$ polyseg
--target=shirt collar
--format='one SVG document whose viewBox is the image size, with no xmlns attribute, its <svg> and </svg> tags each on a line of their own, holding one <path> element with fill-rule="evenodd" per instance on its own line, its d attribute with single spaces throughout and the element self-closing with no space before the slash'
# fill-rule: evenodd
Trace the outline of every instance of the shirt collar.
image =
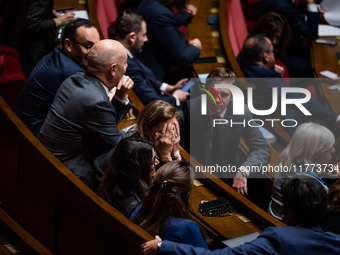
<svg viewBox="0 0 340 255">
<path fill-rule="evenodd" d="M 220 114 L 216 114 L 211 111 L 212 110 L 208 108 L 208 112 L 209 116 L 216 115 L 221 116 L 219 117 L 224 118 L 224 116 L 227 110 L 227 106 Z"/>
<path fill-rule="evenodd" d="M 134 58 L 132 53 L 127 49 L 126 50 L 127 54 L 132 60 Z"/>
<path fill-rule="evenodd" d="M 107 87 L 101 82 L 100 82 L 104 89 L 108 97 L 109 97 L 109 91 Z"/>
</svg>

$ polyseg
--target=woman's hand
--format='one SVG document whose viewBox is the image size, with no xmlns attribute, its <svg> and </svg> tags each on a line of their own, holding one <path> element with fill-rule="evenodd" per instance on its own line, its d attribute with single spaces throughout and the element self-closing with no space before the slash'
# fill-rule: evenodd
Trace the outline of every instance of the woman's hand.
<svg viewBox="0 0 340 255">
<path fill-rule="evenodd" d="M 162 162 L 172 161 L 171 153 L 173 149 L 173 145 L 175 134 L 175 129 L 173 124 L 169 123 L 170 124 L 164 124 L 162 131 L 159 133 L 157 132 L 154 137 L 153 142 L 157 151 L 159 157 Z"/>
<path fill-rule="evenodd" d="M 174 131 L 173 144 L 173 148 L 171 154 L 172 158 L 178 160 L 182 159 L 181 158 L 181 156 L 179 155 L 175 157 L 175 156 L 177 153 L 179 148 L 180 138 L 180 130 L 178 122 L 176 121 L 173 126 L 174 126 Z"/>
<path fill-rule="evenodd" d="M 156 235 L 154 240 L 152 240 L 142 244 L 141 247 L 141 254 L 146 255 L 157 255 L 158 253 L 158 244 L 163 241 L 162 240 L 158 235 Z"/>
</svg>

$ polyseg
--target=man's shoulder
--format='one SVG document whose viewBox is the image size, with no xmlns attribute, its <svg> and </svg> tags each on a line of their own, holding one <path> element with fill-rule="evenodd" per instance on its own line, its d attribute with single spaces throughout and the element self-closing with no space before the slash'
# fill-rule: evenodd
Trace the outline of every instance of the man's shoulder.
<svg viewBox="0 0 340 255">
<path fill-rule="evenodd" d="M 129 57 L 127 59 L 128 68 L 127 66 L 126 72 L 133 70 L 140 70 L 140 68 L 136 63 L 134 60 Z"/>
<path fill-rule="evenodd" d="M 44 77 L 51 78 L 55 81 L 63 80 L 68 77 L 77 72 L 85 72 L 85 70 L 81 67 L 74 61 L 63 53 L 61 49 L 56 48 L 42 58 L 32 72 L 31 76 L 36 78 L 39 77 L 44 79 Z"/>
<path fill-rule="evenodd" d="M 143 13 L 141 14 L 146 15 L 150 13 L 157 14 L 145 18 L 155 18 L 162 17 L 165 15 L 167 15 L 174 16 L 173 12 L 162 4 L 155 0 L 145 0 L 141 2 L 137 8 L 137 11 Z"/>
<path fill-rule="evenodd" d="M 94 89 L 100 88 L 100 81 L 95 77 L 83 72 L 77 72 L 66 79 L 61 85 L 59 91 L 67 90 L 70 91 L 79 90 L 80 95 L 81 94 L 88 93 L 88 91 L 90 91 Z M 96 94 L 92 95 L 95 96 L 95 95 Z"/>
<path fill-rule="evenodd" d="M 259 78 L 276 77 L 281 78 L 279 74 L 279 73 L 272 69 L 265 68 L 257 65 L 248 65 L 244 67 L 243 67 L 246 77 L 251 78 Z"/>
</svg>

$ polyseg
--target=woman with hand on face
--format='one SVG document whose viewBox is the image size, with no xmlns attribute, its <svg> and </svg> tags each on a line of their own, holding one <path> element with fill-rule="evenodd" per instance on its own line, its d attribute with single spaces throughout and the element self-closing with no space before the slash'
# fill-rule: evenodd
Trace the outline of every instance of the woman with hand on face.
<svg viewBox="0 0 340 255">
<path fill-rule="evenodd" d="M 112 205 L 124 215 L 129 218 L 131 214 L 142 202 L 152 184 L 158 162 L 155 151 L 152 143 L 146 139 L 137 137 L 128 137 L 121 140 L 115 148 L 111 157 L 109 158 L 107 167 L 99 187 L 97 194 Z"/>
<path fill-rule="evenodd" d="M 181 243 L 189 244 L 198 247 L 207 248 L 207 244 L 202 235 L 199 226 L 190 219 L 189 200 L 194 178 L 194 174 L 188 162 L 182 160 L 178 161 L 169 162 L 157 170 L 154 182 L 147 196 L 143 202 L 132 214 L 130 219 L 134 221 L 138 225 L 152 235 L 158 235 L 163 239 Z"/>
<path fill-rule="evenodd" d="M 155 100 L 146 105 L 146 106 L 139 114 L 137 121 L 137 125 L 135 131 L 135 135 L 148 139 L 152 141 L 156 150 L 157 156 L 160 162 L 160 165 L 170 161 L 183 159 L 182 158 L 179 152 L 180 134 L 180 129 L 177 120 L 179 113 L 176 108 L 172 105 L 164 101 L 160 100 Z"/>
</svg>

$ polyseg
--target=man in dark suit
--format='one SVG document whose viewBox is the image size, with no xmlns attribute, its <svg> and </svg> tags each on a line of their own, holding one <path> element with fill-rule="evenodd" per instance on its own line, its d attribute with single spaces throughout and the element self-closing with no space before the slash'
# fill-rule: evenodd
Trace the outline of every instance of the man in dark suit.
<svg viewBox="0 0 340 255">
<path fill-rule="evenodd" d="M 310 45 L 309 40 L 315 40 L 318 36 L 318 25 L 320 18 L 320 9 L 314 0 L 299 0 L 299 6 L 294 2 L 298 2 L 298 0 L 262 0 L 258 9 L 258 17 L 259 17 L 269 11 L 274 11 L 284 15 L 292 30 L 292 35 L 291 40 L 286 49 L 287 58 L 283 60 L 289 71 L 290 77 L 312 77 L 312 73 L 310 55 Z"/>
<path fill-rule="evenodd" d="M 231 185 L 242 195 L 248 195 L 247 184 L 247 178 L 250 174 L 249 168 L 267 164 L 271 156 L 271 151 L 259 128 L 253 123 L 254 127 L 249 126 L 248 121 L 252 119 L 252 115 L 247 106 L 245 105 L 245 110 L 243 115 L 234 115 L 233 110 L 234 106 L 232 102 L 233 97 L 231 91 L 226 88 L 214 88 L 221 99 L 220 102 L 215 94 L 216 105 L 211 97 L 207 96 L 207 115 L 201 115 L 201 96 L 190 100 L 190 122 L 186 121 L 183 128 L 184 132 L 183 136 L 190 136 L 190 155 L 199 161 L 202 165 L 209 166 L 230 166 L 228 171 L 217 172 L 213 173 L 218 177 L 228 180 L 233 180 Z M 217 84 L 233 84 L 236 77 L 234 73 L 228 69 L 224 68 L 217 68 L 210 73 L 208 77 L 207 84 L 213 87 Z M 245 159 L 241 159 L 238 149 L 238 145 L 242 137 L 249 148 L 249 154 Z M 212 119 L 218 120 L 220 119 L 228 123 L 213 126 Z"/>
<path fill-rule="evenodd" d="M 78 72 L 67 79 L 63 82 L 58 91 L 53 102 L 50 110 L 38 137 L 41 142 L 66 166 L 77 176 L 82 180 L 89 180 L 93 174 L 93 160 L 98 156 L 108 151 L 117 145 L 124 135 L 118 130 L 117 126 L 124 116 L 132 106 L 127 97 L 127 91 L 133 87 L 133 82 L 128 76 L 124 76 L 127 64 L 127 57 L 125 49 L 119 42 L 112 40 L 103 40 L 96 43 L 91 49 L 88 55 L 88 60 L 87 73 Z M 111 102 L 109 98 L 110 94 L 115 94 Z"/>
<path fill-rule="evenodd" d="M 270 40 L 262 34 L 255 34 L 247 38 L 244 43 L 243 50 L 247 65 L 243 67 L 243 71 L 246 77 L 253 78 L 265 78 L 260 80 L 256 79 L 250 80 L 256 85 L 255 100 L 256 109 L 263 110 L 271 109 L 273 95 L 272 88 L 278 88 L 278 109 L 273 115 L 282 117 L 280 113 L 281 97 L 281 89 L 287 87 L 279 73 L 274 70 L 275 64 L 274 48 Z M 307 121 L 311 118 L 323 122 L 329 129 L 334 130 L 340 120 L 339 115 L 313 98 L 310 98 L 310 100 L 302 105 L 313 115 L 311 117 L 302 115 L 293 105 L 287 103 L 285 119 L 296 119 L 298 123 Z M 288 93 L 287 98 L 292 99 L 300 99 L 306 97 L 300 93 Z M 291 126 L 285 128 L 291 135 L 296 128 Z"/>
<path fill-rule="evenodd" d="M 141 2 L 136 10 L 144 17 L 148 26 L 148 36 L 149 40 L 143 49 L 137 56 L 142 62 L 152 70 L 157 79 L 164 81 L 169 81 L 169 79 L 176 75 L 173 71 L 174 67 L 178 68 L 176 77 L 184 78 L 189 76 L 178 75 L 186 72 L 187 66 L 192 64 L 195 59 L 199 56 L 202 46 L 200 40 L 196 38 L 187 42 L 182 32 L 180 31 L 176 16 L 172 10 L 175 5 L 180 11 L 185 8 L 185 1 L 167 1 L 145 0 Z"/>
<path fill-rule="evenodd" d="M 63 31 L 63 45 L 62 49 L 56 48 L 40 60 L 40 61 L 34 69 L 28 79 L 14 106 L 14 111 L 18 116 L 32 132 L 37 137 L 45 119 L 58 89 L 64 80 L 77 72 L 85 72 L 87 64 L 87 57 L 89 50 L 94 44 L 100 40 L 99 34 L 93 23 L 86 19 L 79 18 L 74 20 L 65 27 Z"/>
<path fill-rule="evenodd" d="M 283 227 L 267 227 L 258 238 L 252 241 L 231 249 L 229 247 L 212 251 L 207 250 L 203 248 L 161 240 L 158 236 L 153 240 L 142 245 L 142 254 L 146 255 L 157 254 L 164 255 L 169 254 L 173 255 L 208 254 L 214 255 L 248 254 L 258 255 L 267 254 L 288 254 L 293 255 L 298 254 L 315 255 L 322 254 L 335 255 L 340 253 L 340 236 L 330 232 L 323 232 L 319 225 L 327 208 L 327 193 L 319 182 L 313 178 L 305 178 L 301 179 L 287 179 L 282 188 L 282 196 L 284 208 L 283 216 L 289 226 Z"/>
<path fill-rule="evenodd" d="M 124 10 L 118 16 L 115 23 L 115 39 L 122 43 L 125 47 L 128 55 L 126 75 L 128 75 L 134 82 L 134 86 L 133 90 L 145 105 L 154 100 L 163 100 L 172 104 L 175 106 L 179 107 L 181 102 L 185 101 L 189 93 L 187 92 L 183 92 L 181 89 L 189 79 L 182 79 L 174 85 L 170 85 L 162 82 L 157 79 L 152 71 L 135 57 L 134 54 L 142 50 L 143 45 L 147 40 L 147 26 L 142 16 L 133 10 Z"/>
</svg>

